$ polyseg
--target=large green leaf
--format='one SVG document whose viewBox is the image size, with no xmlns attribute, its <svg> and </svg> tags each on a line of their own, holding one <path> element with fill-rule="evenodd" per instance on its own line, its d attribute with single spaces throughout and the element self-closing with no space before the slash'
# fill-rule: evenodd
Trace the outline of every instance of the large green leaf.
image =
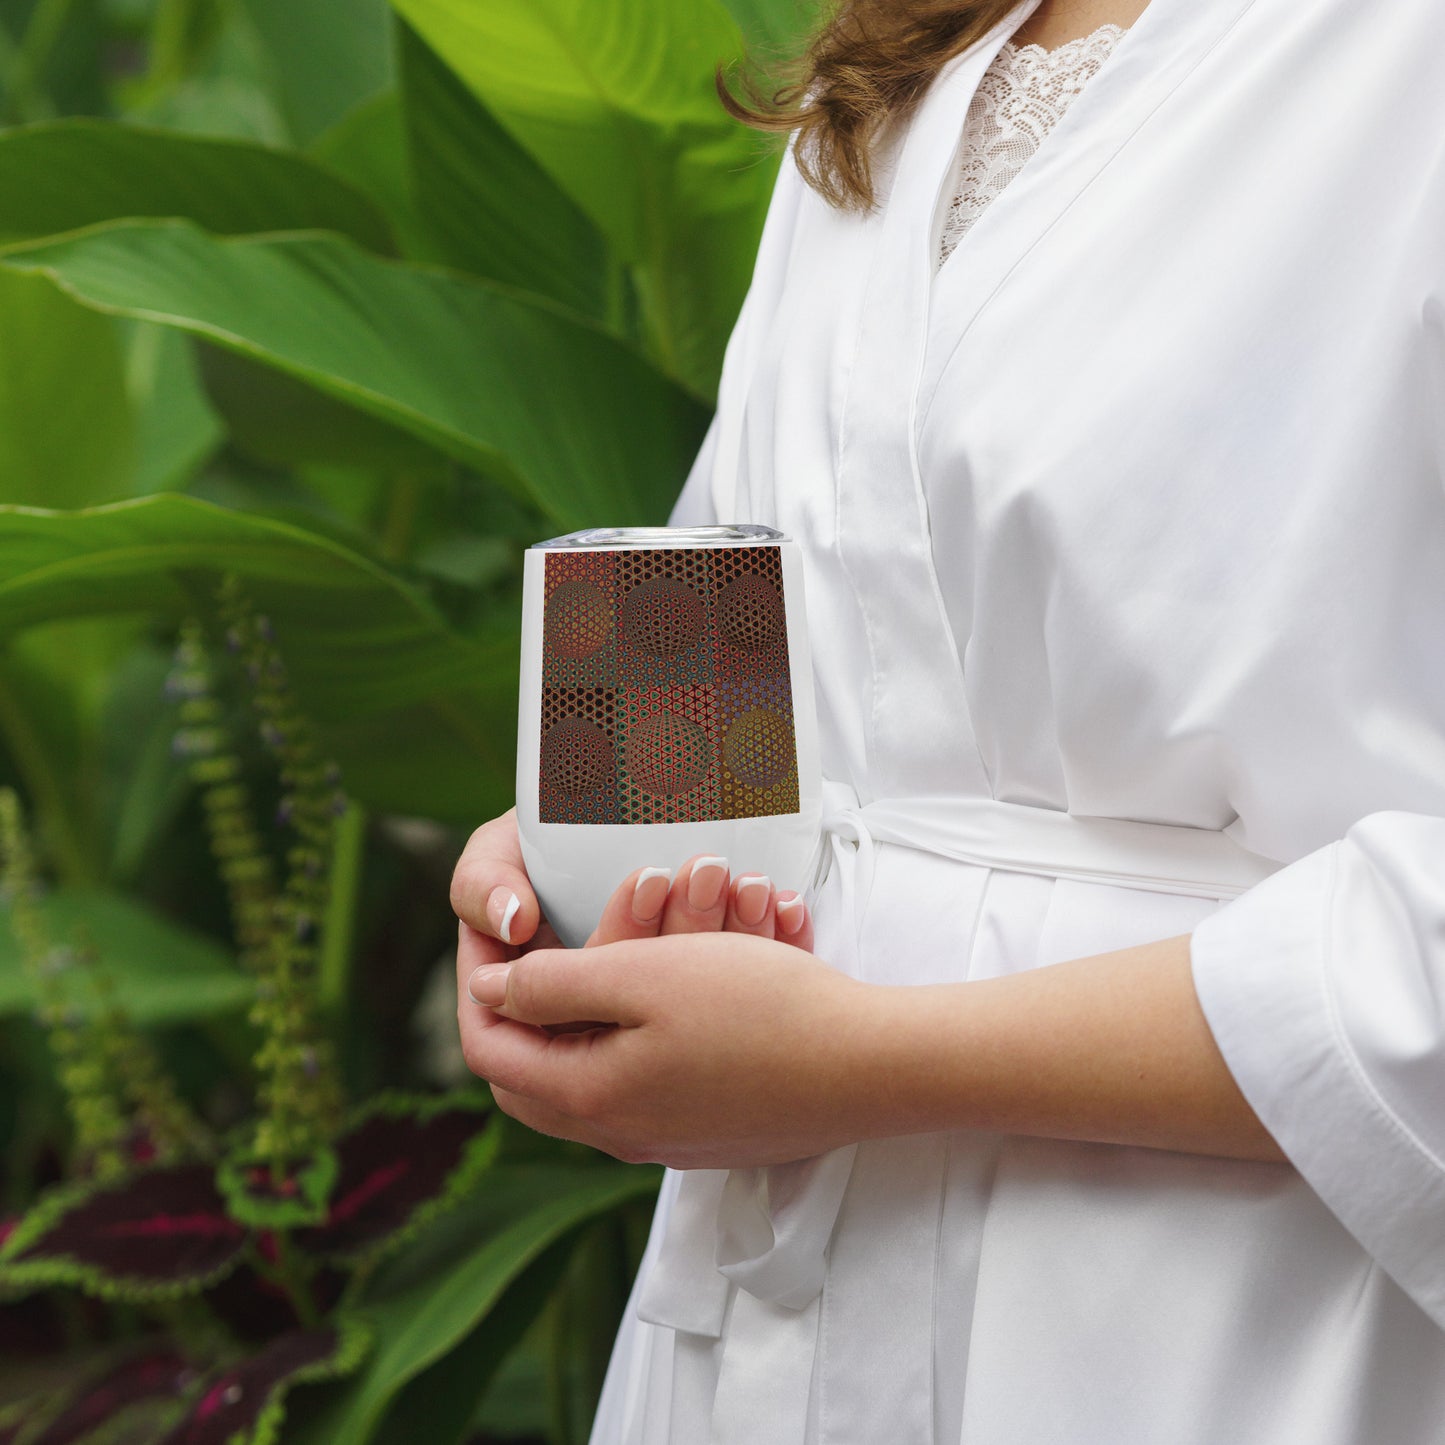
<svg viewBox="0 0 1445 1445">
<path fill-rule="evenodd" d="M 366 196 L 317 162 L 300 155 L 244 141 L 195 137 L 158 129 L 90 119 L 76 118 L 0 132 L 0 243 L 56 234 L 113 219 L 155 216 L 183 216 L 214 233 L 231 234 L 307 229 L 335 230 L 383 253 L 394 249 L 386 219 Z"/>
<path fill-rule="evenodd" d="M 39 276 L 0 272 L 0 502 L 66 507 L 111 500 L 128 494 L 134 459 L 133 417 L 127 395 L 120 343 L 114 322 L 81 306 Z"/>
<path fill-rule="evenodd" d="M 379 1346 L 360 1372 L 337 1390 L 327 1409 L 309 1420 L 296 1445 L 362 1445 L 371 1438 L 388 1405 L 403 1387 L 467 1339 L 514 1281 L 557 1242 L 592 1219 L 657 1188 L 655 1170 L 604 1166 L 585 1168 L 505 1164 L 494 1167 L 473 1203 L 445 1218 L 414 1249 L 380 1271 L 366 1292 L 360 1312 L 373 1327 Z"/>
<path fill-rule="evenodd" d="M 775 167 L 763 158 L 755 137 L 725 116 L 714 90 L 714 68 L 739 56 L 743 38 L 719 0 L 630 0 L 626 4 L 575 0 L 392 0 L 396 8 L 593 220 L 625 260 L 636 265 L 655 347 L 669 370 L 703 396 L 715 388 L 723 348 L 749 279 Z"/>
<path fill-rule="evenodd" d="M 249 13 L 267 49 L 290 128 L 297 142 L 305 145 L 360 100 L 384 88 L 390 81 L 390 17 L 386 0 L 244 0 Z"/>
<path fill-rule="evenodd" d="M 751 55 L 763 63 L 796 55 L 826 8 L 821 0 L 722 0 L 746 36 Z"/>
<path fill-rule="evenodd" d="M 208 586 L 222 571 L 239 574 L 259 610 L 271 618 L 298 695 L 359 799 L 380 810 L 414 813 L 467 824 L 505 809 L 513 792 L 517 649 L 514 630 L 487 644 L 456 635 L 417 592 L 380 566 L 337 542 L 286 523 L 235 513 L 186 497 L 164 496 L 71 514 L 0 507 L 0 637 L 54 618 L 135 613 L 175 618 L 205 604 Z"/>
<path fill-rule="evenodd" d="M 52 942 L 58 946 L 74 944 L 80 938 L 93 948 L 114 984 L 114 998 L 131 1020 L 142 1025 L 160 1025 L 241 1009 L 251 1001 L 254 985 L 220 946 L 120 894 L 107 891 L 61 889 L 41 900 L 41 907 Z M 0 909 L 0 1015 L 31 1010 L 39 1000 L 13 934 Z M 83 1011 L 97 1002 L 94 989 L 88 985 L 66 986 L 66 976 L 59 976 L 69 1004 Z"/>
<path fill-rule="evenodd" d="M 609 258 L 606 243 L 591 221 L 409 26 L 399 27 L 402 96 L 417 207 L 447 260 L 471 272 L 552 297 L 593 317 L 606 318 Z"/>
<path fill-rule="evenodd" d="M 706 411 L 622 342 L 548 303 L 453 273 L 382 260 L 339 238 L 309 235 L 221 240 L 183 221 L 145 221 L 92 229 L 9 252 L 0 261 L 4 266 L 49 275 L 78 299 L 99 309 L 178 326 L 277 368 L 431 442 L 441 450 L 504 481 L 567 527 L 656 522 L 666 515 L 705 428 Z"/>
</svg>

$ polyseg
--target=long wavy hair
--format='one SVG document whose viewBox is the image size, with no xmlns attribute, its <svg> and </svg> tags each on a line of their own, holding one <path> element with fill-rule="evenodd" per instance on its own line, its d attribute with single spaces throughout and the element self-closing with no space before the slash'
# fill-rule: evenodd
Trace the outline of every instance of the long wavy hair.
<svg viewBox="0 0 1445 1445">
<path fill-rule="evenodd" d="M 940 67 L 999 23 L 1018 4 L 1018 0 L 840 0 L 800 59 L 784 71 L 781 82 L 770 89 L 755 73 L 743 75 L 738 96 L 720 70 L 717 79 L 719 95 L 730 114 L 756 129 L 778 132 L 797 131 L 796 158 L 804 179 L 832 203 L 846 209 L 869 210 L 875 203 L 872 155 L 880 133 L 892 122 L 907 117 Z"/>
</svg>

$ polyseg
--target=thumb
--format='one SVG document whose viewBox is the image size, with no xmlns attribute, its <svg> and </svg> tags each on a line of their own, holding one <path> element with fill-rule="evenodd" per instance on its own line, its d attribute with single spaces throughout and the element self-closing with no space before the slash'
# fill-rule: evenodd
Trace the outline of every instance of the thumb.
<svg viewBox="0 0 1445 1445">
<path fill-rule="evenodd" d="M 617 943 L 584 950 L 540 949 L 525 955 L 507 968 L 504 979 L 499 971 L 490 975 L 485 985 L 501 1000 L 492 1006 L 496 1012 L 512 1020 L 539 1027 L 585 1022 L 599 1025 L 635 1026 L 643 1021 L 635 970 L 627 946 Z"/>
</svg>

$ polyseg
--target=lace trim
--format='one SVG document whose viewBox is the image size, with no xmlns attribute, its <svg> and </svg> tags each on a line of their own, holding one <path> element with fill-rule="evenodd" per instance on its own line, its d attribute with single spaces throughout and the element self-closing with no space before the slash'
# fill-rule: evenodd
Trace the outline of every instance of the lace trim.
<svg viewBox="0 0 1445 1445">
<path fill-rule="evenodd" d="M 954 191 L 941 236 L 939 264 L 943 263 L 984 210 L 1012 182 L 1068 108 L 1107 61 L 1125 28 L 1110 24 L 1051 50 L 1036 44 L 1005 43 L 981 81 L 969 109 L 956 165 Z"/>
</svg>

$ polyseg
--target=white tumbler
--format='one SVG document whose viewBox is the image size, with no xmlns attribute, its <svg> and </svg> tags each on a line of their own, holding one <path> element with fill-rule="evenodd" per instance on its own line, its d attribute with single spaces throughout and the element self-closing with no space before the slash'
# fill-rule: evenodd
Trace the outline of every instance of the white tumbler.
<svg viewBox="0 0 1445 1445">
<path fill-rule="evenodd" d="M 517 779 L 517 820 L 523 857 L 544 914 L 567 947 L 585 944 L 611 894 L 631 871 L 644 865 L 677 868 L 695 853 L 724 855 L 735 873 L 765 872 L 780 889 L 807 889 L 819 842 L 821 776 L 800 552 L 781 532 L 753 524 L 698 527 L 589 529 L 533 545 L 525 556 Z"/>
</svg>

